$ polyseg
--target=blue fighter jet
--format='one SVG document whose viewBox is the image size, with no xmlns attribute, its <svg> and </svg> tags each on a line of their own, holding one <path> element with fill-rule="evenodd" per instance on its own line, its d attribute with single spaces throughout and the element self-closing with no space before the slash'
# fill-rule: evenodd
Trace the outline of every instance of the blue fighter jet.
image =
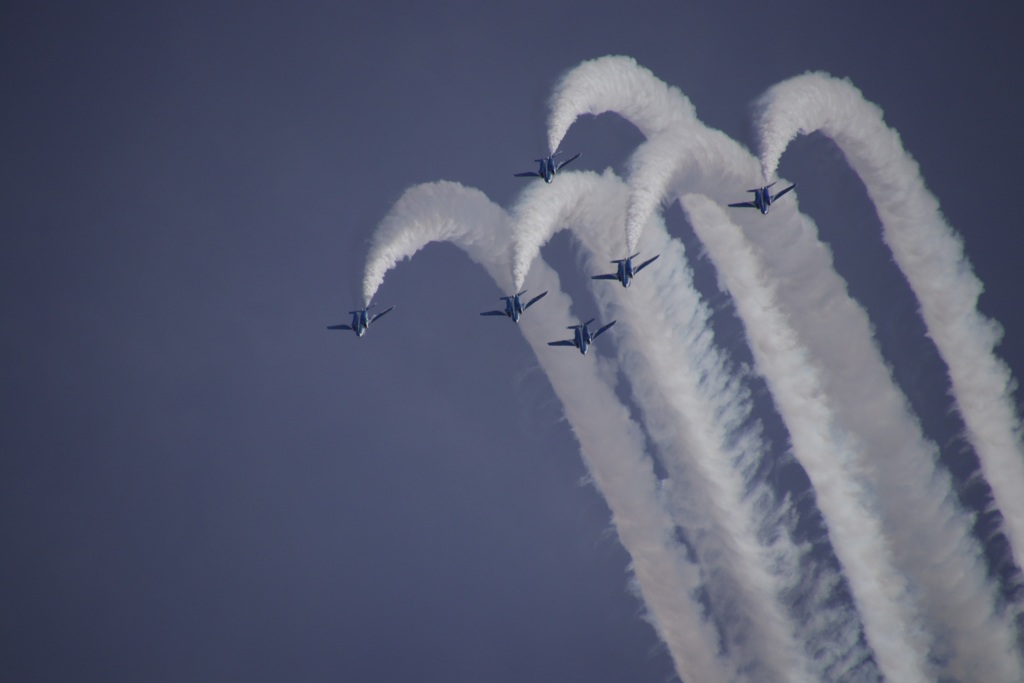
<svg viewBox="0 0 1024 683">
<path fill-rule="evenodd" d="M 632 263 L 632 259 L 639 255 L 639 252 L 631 256 L 621 259 L 610 261 L 614 264 L 617 264 L 617 273 L 592 276 L 593 280 L 616 280 L 620 282 L 623 287 L 629 287 L 634 276 L 658 258 L 660 254 L 642 263 L 638 266 L 634 267 Z"/>
<path fill-rule="evenodd" d="M 357 337 L 362 337 L 365 333 L 371 323 L 393 310 L 394 305 L 380 313 L 371 316 L 368 312 L 375 304 L 372 304 L 363 309 L 348 312 L 352 315 L 352 321 L 350 325 L 342 324 L 327 327 L 332 330 L 338 329 L 353 330 Z"/>
<path fill-rule="evenodd" d="M 546 291 L 528 301 L 524 306 L 520 297 L 528 291 L 524 289 L 521 293 L 499 298 L 505 302 L 505 306 L 504 310 L 496 310 L 480 313 L 483 316 L 506 316 L 518 323 L 521 316 L 528 308 L 545 296 L 548 292 Z"/>
<path fill-rule="evenodd" d="M 552 183 L 555 175 L 562 168 L 579 157 L 582 153 L 578 153 L 574 156 L 560 163 L 554 161 L 555 156 L 560 155 L 560 151 L 544 158 L 534 160 L 540 165 L 538 171 L 530 172 L 515 173 L 514 177 L 539 177 L 544 179 L 546 183 Z"/>
<path fill-rule="evenodd" d="M 571 326 L 566 329 L 574 330 L 574 338 L 570 340 L 555 341 L 547 343 L 550 346 L 573 346 L 580 350 L 581 354 L 585 355 L 596 338 L 615 325 L 617 321 L 614 321 L 598 329 L 595 333 L 591 334 L 588 325 L 594 321 L 594 318 L 584 323 Z"/>
<path fill-rule="evenodd" d="M 769 189 L 775 184 L 774 182 L 762 188 L 747 190 L 754 193 L 754 201 L 729 204 L 730 207 L 744 207 L 755 208 L 761 211 L 762 214 L 767 214 L 772 203 L 780 197 L 796 187 L 796 183 L 772 195 Z"/>
</svg>

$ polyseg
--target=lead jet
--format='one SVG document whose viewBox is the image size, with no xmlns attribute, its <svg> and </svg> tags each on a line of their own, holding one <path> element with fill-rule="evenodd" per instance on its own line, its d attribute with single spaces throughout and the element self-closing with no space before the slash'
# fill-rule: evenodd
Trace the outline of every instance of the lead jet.
<svg viewBox="0 0 1024 683">
<path fill-rule="evenodd" d="M 371 315 L 367 312 L 376 304 L 372 304 L 363 309 L 348 312 L 352 315 L 352 321 L 350 325 L 342 324 L 330 326 L 327 328 L 332 330 L 339 329 L 350 330 L 354 331 L 357 337 L 363 337 L 370 324 L 394 309 L 393 306 L 375 315 Z"/>
<path fill-rule="evenodd" d="M 796 187 L 796 183 L 772 195 L 769 189 L 776 183 L 774 182 L 762 188 L 747 190 L 754 193 L 754 201 L 729 204 L 730 207 L 744 207 L 755 208 L 761 211 L 762 214 L 767 214 L 772 203 L 780 197 Z"/>
<path fill-rule="evenodd" d="M 535 159 L 539 166 L 538 171 L 530 172 L 515 173 L 514 177 L 540 177 L 544 179 L 546 183 L 552 183 L 555 175 L 565 166 L 579 157 L 582 153 L 578 153 L 574 156 L 560 163 L 554 161 L 554 157 L 562 153 L 559 151 L 545 158 Z"/>
<path fill-rule="evenodd" d="M 547 343 L 550 346 L 573 346 L 580 350 L 581 354 L 585 355 L 589 348 L 596 338 L 615 325 L 617 321 L 614 321 L 598 329 L 595 333 L 591 334 L 589 330 L 588 325 L 594 321 L 594 318 L 584 323 L 570 326 L 566 329 L 574 330 L 574 338 L 569 340 L 556 341 Z"/>
<path fill-rule="evenodd" d="M 496 310 L 480 313 L 483 316 L 506 316 L 518 323 L 521 316 L 528 308 L 545 296 L 548 292 L 546 291 L 528 301 L 524 306 L 520 297 L 528 291 L 524 289 L 521 293 L 499 298 L 505 302 L 505 306 L 504 310 Z"/>
<path fill-rule="evenodd" d="M 618 264 L 616 273 L 592 276 L 592 280 L 616 280 L 620 282 L 623 287 L 629 287 L 634 276 L 658 258 L 660 254 L 642 263 L 635 268 L 632 263 L 632 259 L 639 255 L 639 252 L 631 256 L 621 259 L 610 261 L 614 264 Z"/>
</svg>

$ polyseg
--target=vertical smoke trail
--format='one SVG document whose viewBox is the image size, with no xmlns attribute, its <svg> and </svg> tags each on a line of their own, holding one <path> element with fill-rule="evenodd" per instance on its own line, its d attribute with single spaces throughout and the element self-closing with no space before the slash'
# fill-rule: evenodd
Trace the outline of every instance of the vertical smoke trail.
<svg viewBox="0 0 1024 683">
<path fill-rule="evenodd" d="M 818 239 L 813 221 L 798 217 L 794 201 L 774 208 L 758 228 L 743 231 L 762 260 L 767 276 L 777 289 L 779 305 L 820 370 L 826 398 L 839 424 L 863 444 L 866 483 L 877 504 L 896 567 L 908 577 L 933 638 L 931 655 L 946 677 L 972 683 L 1020 680 L 1021 669 L 1014 647 L 1014 628 L 997 612 L 995 587 L 989 579 L 978 542 L 972 535 L 970 516 L 959 505 L 948 472 L 939 465 L 937 448 L 925 436 L 878 349 L 867 314 L 849 295 L 845 283 L 834 270 L 829 250 Z"/>
<path fill-rule="evenodd" d="M 675 520 L 686 532 L 709 576 L 710 601 L 725 633 L 734 659 L 756 680 L 794 681 L 811 680 L 806 654 L 794 635 L 794 625 L 778 600 L 786 580 L 769 570 L 774 556 L 781 565 L 796 566 L 799 554 L 785 530 L 776 529 L 780 520 L 769 513 L 778 506 L 768 488 L 758 483 L 750 493 L 742 471 L 756 468 L 764 447 L 755 435 L 739 433 L 749 413 L 749 401 L 713 343 L 707 324 L 710 313 L 693 287 L 680 242 L 669 239 L 663 226 L 657 225 L 646 254 L 663 253 L 657 265 L 644 272 L 627 294 L 619 285 L 598 285 L 599 296 L 621 321 L 616 333 L 621 361 L 629 371 L 634 398 L 642 410 L 644 424 L 657 447 L 677 493 L 673 498 L 682 512 Z M 591 268 L 602 268 L 618 242 L 628 194 L 626 185 L 608 171 L 603 177 L 590 173 L 567 173 L 554 184 L 525 191 L 515 210 L 514 254 L 536 253 L 558 228 L 569 227 L 590 252 Z M 773 548 L 765 548 L 757 539 L 770 535 L 778 536 Z M 517 259 L 517 270 L 529 266 Z"/>
<path fill-rule="evenodd" d="M 1024 450 L 1013 398 L 1014 382 L 1008 368 L 993 352 L 1002 335 L 999 325 L 978 313 L 975 302 L 983 289 L 963 252 L 961 239 L 944 220 L 936 200 L 926 189 L 917 164 L 904 149 L 897 133 L 885 125 L 881 109 L 865 100 L 852 83 L 814 72 L 775 85 L 765 96 L 761 128 L 763 173 L 772 174 L 787 145 L 795 136 L 820 130 L 835 141 L 866 187 L 883 224 L 883 236 L 918 299 L 927 330 L 949 370 L 955 400 L 999 509 L 1017 566 L 1024 568 Z"/>
<path fill-rule="evenodd" d="M 934 681 L 926 661 L 927 645 L 905 578 L 894 570 L 878 516 L 873 511 L 857 470 L 863 461 L 856 442 L 839 427 L 826 401 L 822 401 L 823 390 L 818 372 L 775 302 L 774 288 L 766 279 L 755 254 L 721 207 L 702 195 L 688 195 L 681 200 L 693 227 L 714 261 L 743 319 L 748 322 L 747 335 L 759 371 L 764 375 L 792 439 L 795 455 L 810 478 L 834 548 L 848 578 L 854 598 L 863 619 L 867 640 L 875 652 L 881 669 L 889 681 Z"/>
<path fill-rule="evenodd" d="M 996 610 L 994 588 L 987 577 L 977 541 L 971 535 L 970 522 L 953 494 L 948 473 L 937 467 L 937 450 L 925 438 L 878 350 L 866 313 L 848 294 L 845 284 L 832 268 L 831 255 L 818 238 L 815 224 L 795 212 L 795 202 L 783 203 L 766 216 L 738 209 L 734 218 L 761 256 L 767 277 L 777 286 L 779 305 L 822 372 L 825 391 L 840 425 L 862 441 L 880 510 L 897 566 L 921 594 L 921 603 L 933 635 L 932 654 L 946 673 L 962 680 L 995 681 L 1019 679 L 1021 668 L 1013 644 L 1013 628 Z M 669 193 L 700 192 L 723 204 L 736 200 L 730 193 L 749 187 L 759 162 L 719 131 L 708 130 L 698 121 L 669 135 L 665 129 L 653 129 L 650 122 L 667 118 L 649 114 L 633 122 L 651 137 L 643 152 L 652 155 L 667 153 L 654 147 L 654 138 L 677 145 L 679 164 L 663 182 Z M 575 103 L 552 102 L 552 111 L 605 112 L 621 98 L 590 86 L 595 74 L 575 88 L 573 71 L 564 76 L 558 96 L 583 100 Z M 657 203 L 630 214 L 639 222 L 656 208 Z M 611 58 L 619 69 L 629 66 L 620 59 Z"/>
<path fill-rule="evenodd" d="M 563 328 L 565 321 L 571 319 L 569 298 L 561 291 L 558 276 L 539 259 L 530 273 L 538 288 L 550 290 L 542 306 L 535 307 L 519 324 L 564 407 L 591 476 L 608 503 L 620 540 L 632 558 L 632 568 L 656 630 L 668 647 L 681 678 L 688 683 L 702 681 L 725 683 L 746 681 L 729 662 L 721 659 L 715 630 L 702 618 L 702 608 L 694 597 L 701 585 L 700 571 L 673 540 L 674 525 L 660 503 L 659 486 L 649 457 L 645 454 L 642 433 L 593 362 L 569 362 L 546 346 L 548 330 Z M 499 285 L 508 282 L 510 221 L 504 211 L 479 192 L 454 183 L 431 183 L 408 189 L 383 221 L 374 237 L 366 265 L 364 295 L 369 302 L 389 269 L 434 240 L 452 241 L 485 267 Z"/>
</svg>

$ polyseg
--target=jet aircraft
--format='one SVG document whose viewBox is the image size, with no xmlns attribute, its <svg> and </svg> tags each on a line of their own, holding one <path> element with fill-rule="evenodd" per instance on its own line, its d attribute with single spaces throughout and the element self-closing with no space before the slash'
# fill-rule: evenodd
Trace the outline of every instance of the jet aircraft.
<svg viewBox="0 0 1024 683">
<path fill-rule="evenodd" d="M 482 316 L 506 316 L 518 323 L 521 316 L 528 308 L 545 296 L 548 292 L 546 291 L 531 299 L 524 305 L 520 297 L 528 290 L 523 290 L 522 292 L 512 295 L 499 298 L 505 302 L 505 306 L 504 310 L 494 310 L 481 313 Z"/>
<path fill-rule="evenodd" d="M 559 171 L 565 166 L 579 157 L 582 153 L 577 153 L 576 155 L 560 163 L 556 163 L 554 158 L 562 152 L 559 151 L 547 157 L 535 160 L 539 165 L 538 171 L 530 172 L 515 173 L 514 177 L 540 177 L 544 179 L 546 183 L 552 183 L 555 175 Z"/>
<path fill-rule="evenodd" d="M 574 338 L 569 340 L 556 341 L 547 343 L 550 346 L 573 346 L 580 350 L 581 354 L 585 355 L 596 338 L 616 324 L 616 320 L 598 329 L 595 333 L 591 334 L 588 325 L 594 321 L 594 318 L 584 323 L 570 326 L 566 329 L 574 330 Z"/>
<path fill-rule="evenodd" d="M 755 208 L 761 211 L 762 214 L 767 214 L 772 203 L 780 197 L 796 187 L 796 183 L 774 194 L 770 193 L 770 188 L 776 183 L 774 182 L 762 188 L 747 190 L 754 193 L 754 200 L 751 202 L 744 202 L 729 204 L 730 207 L 744 207 Z"/>
<path fill-rule="evenodd" d="M 625 258 L 611 261 L 612 264 L 617 264 L 617 273 L 592 276 L 593 280 L 616 280 L 620 282 L 623 287 L 629 287 L 634 276 L 658 258 L 660 254 L 642 263 L 638 266 L 634 267 L 632 263 L 632 259 L 639 255 L 639 252 L 631 256 Z"/>
<path fill-rule="evenodd" d="M 367 312 L 376 304 L 372 304 L 363 309 L 348 312 L 352 315 L 352 321 L 350 325 L 342 324 L 330 326 L 326 329 L 338 329 L 353 330 L 357 337 L 362 337 L 365 333 L 371 323 L 393 310 L 393 306 L 375 315 L 371 315 Z"/>
</svg>

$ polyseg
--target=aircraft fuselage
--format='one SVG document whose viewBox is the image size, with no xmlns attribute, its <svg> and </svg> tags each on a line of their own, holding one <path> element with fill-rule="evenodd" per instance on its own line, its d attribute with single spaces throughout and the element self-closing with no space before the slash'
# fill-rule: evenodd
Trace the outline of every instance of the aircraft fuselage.
<svg viewBox="0 0 1024 683">
<path fill-rule="evenodd" d="M 629 287 L 635 274 L 631 258 L 628 258 L 623 261 L 619 262 L 617 269 L 617 279 L 619 280 L 623 287 Z"/>
<path fill-rule="evenodd" d="M 368 327 L 368 314 L 366 309 L 361 310 L 353 313 L 352 323 L 351 325 L 357 337 L 362 337 L 365 333 Z"/>
<path fill-rule="evenodd" d="M 593 340 L 587 326 L 584 324 L 581 328 L 577 327 L 574 333 L 574 340 L 576 347 L 580 350 L 581 354 L 586 355 Z"/>
<path fill-rule="evenodd" d="M 550 156 L 540 162 L 540 172 L 545 182 L 549 184 L 553 182 L 553 179 L 556 173 L 556 166 L 553 157 Z"/>
</svg>

